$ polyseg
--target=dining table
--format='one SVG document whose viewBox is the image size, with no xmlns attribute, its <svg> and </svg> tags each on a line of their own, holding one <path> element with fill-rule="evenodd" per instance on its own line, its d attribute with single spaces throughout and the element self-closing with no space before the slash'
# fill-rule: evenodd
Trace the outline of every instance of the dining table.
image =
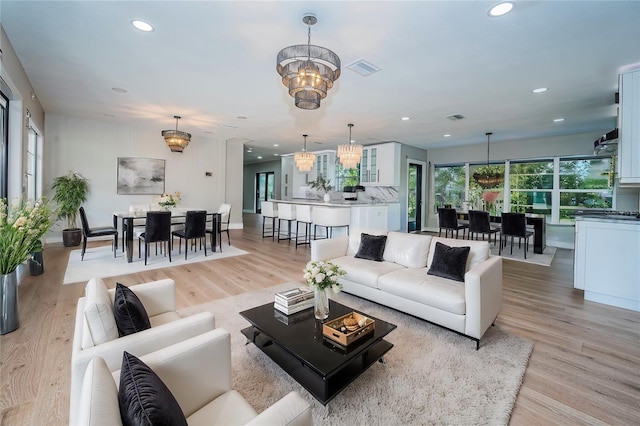
<svg viewBox="0 0 640 426">
<path fill-rule="evenodd" d="M 543 214 L 529 213 L 525 213 L 526 223 L 533 228 L 534 234 L 534 253 L 543 254 L 544 250 L 546 247 L 546 216 Z M 468 211 L 457 211 L 458 219 L 468 221 Z M 501 223 L 501 215 L 490 214 L 490 222 L 495 223 Z"/>
<path fill-rule="evenodd" d="M 134 248 L 133 244 L 134 228 L 134 221 L 137 219 L 146 219 L 146 211 L 136 211 L 117 212 L 113 212 L 113 225 L 117 230 L 119 221 L 121 228 L 124 232 L 123 248 L 126 252 L 126 258 L 128 263 L 132 263 Z M 211 250 L 216 253 L 216 247 L 221 238 L 220 221 L 221 214 L 217 212 L 211 212 L 207 211 L 207 222 L 212 224 L 211 229 L 217 229 L 217 232 L 211 232 Z M 170 210 L 172 218 L 172 225 L 179 224 L 184 224 L 187 210 L 205 210 L 203 209 L 196 209 L 174 208 Z M 135 226 L 143 227 L 145 225 L 137 224 Z"/>
</svg>

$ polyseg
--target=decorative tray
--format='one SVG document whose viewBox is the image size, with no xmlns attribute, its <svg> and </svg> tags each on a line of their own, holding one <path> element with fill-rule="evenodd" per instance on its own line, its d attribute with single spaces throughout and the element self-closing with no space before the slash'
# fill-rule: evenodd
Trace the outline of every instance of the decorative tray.
<svg viewBox="0 0 640 426">
<path fill-rule="evenodd" d="M 346 346 L 358 340 L 374 331 L 375 327 L 375 322 L 374 320 L 356 312 L 352 312 L 323 324 L 323 336 L 344 346 Z"/>
</svg>

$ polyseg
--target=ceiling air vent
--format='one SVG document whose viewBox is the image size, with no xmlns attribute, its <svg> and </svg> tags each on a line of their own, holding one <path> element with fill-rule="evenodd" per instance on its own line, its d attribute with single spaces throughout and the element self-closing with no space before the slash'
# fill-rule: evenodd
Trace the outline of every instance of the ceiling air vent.
<svg viewBox="0 0 640 426">
<path fill-rule="evenodd" d="M 363 59 L 359 59 L 354 62 L 346 66 L 352 70 L 363 76 L 368 76 L 372 74 L 381 70 L 381 68 L 377 66 L 370 63 Z"/>
<path fill-rule="evenodd" d="M 466 117 L 460 114 L 454 114 L 444 117 L 452 121 L 457 121 L 461 120 L 466 119 Z"/>
</svg>

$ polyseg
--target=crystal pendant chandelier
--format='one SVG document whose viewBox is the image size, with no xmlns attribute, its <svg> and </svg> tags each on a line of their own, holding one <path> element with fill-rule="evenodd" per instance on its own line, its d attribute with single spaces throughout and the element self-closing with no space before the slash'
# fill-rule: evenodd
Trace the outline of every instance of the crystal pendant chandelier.
<svg viewBox="0 0 640 426">
<path fill-rule="evenodd" d="M 176 119 L 176 130 L 166 130 L 162 131 L 162 135 L 164 138 L 166 143 L 169 147 L 172 152 L 183 152 L 184 148 L 190 143 L 191 134 L 186 132 L 180 131 L 178 129 L 178 121 L 181 117 L 177 115 L 173 117 Z"/>
<path fill-rule="evenodd" d="M 473 174 L 473 178 L 479 185 L 481 187 L 485 189 L 494 188 L 503 182 L 504 178 L 504 174 L 497 171 L 491 169 L 489 161 L 490 155 L 490 136 L 492 135 L 491 131 L 486 133 L 487 139 L 487 166 L 483 168 L 479 171 Z"/>
<path fill-rule="evenodd" d="M 290 96 L 294 97 L 295 106 L 302 109 L 312 110 L 320 107 L 320 103 L 327 95 L 327 91 L 333 87 L 334 81 L 340 77 L 340 59 L 334 52 L 323 47 L 310 44 L 311 26 L 317 24 L 317 19 L 314 14 L 308 13 L 303 16 L 303 21 L 308 27 L 308 45 L 295 45 L 283 48 L 277 55 L 277 71 L 282 78 L 282 83 L 288 88 Z"/>
<path fill-rule="evenodd" d="M 355 144 L 351 136 L 351 130 L 354 125 L 352 124 L 348 124 L 350 136 L 349 137 L 349 143 L 338 146 L 337 155 L 341 164 L 346 169 L 356 168 L 362 157 L 363 149 L 363 145 Z"/>
<path fill-rule="evenodd" d="M 297 167 L 299 171 L 306 172 L 311 170 L 315 162 L 315 158 L 316 158 L 315 154 L 307 152 L 306 147 L 306 139 L 308 135 L 304 134 L 306 135 L 302 135 L 304 138 L 304 146 L 301 152 L 295 152 L 294 159 Z"/>
</svg>

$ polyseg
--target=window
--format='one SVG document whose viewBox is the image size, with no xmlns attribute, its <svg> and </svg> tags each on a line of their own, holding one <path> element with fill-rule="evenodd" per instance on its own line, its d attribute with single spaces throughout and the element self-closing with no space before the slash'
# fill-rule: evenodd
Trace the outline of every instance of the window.
<svg viewBox="0 0 640 426">
<path fill-rule="evenodd" d="M 26 169 L 25 174 L 26 176 L 27 190 L 26 194 L 27 198 L 33 202 L 42 197 L 42 145 L 42 138 L 38 132 L 30 122 L 30 126 L 28 130 L 28 140 L 26 162 Z"/>
<path fill-rule="evenodd" d="M 455 208 L 462 208 L 465 200 L 466 182 L 466 167 L 463 165 L 453 165 L 449 166 L 436 166 L 434 172 L 434 180 L 435 208 L 443 207 L 446 205 L 450 205 Z"/>
<path fill-rule="evenodd" d="M 559 172 L 560 205 L 559 210 L 560 223 L 573 223 L 573 213 L 578 209 L 611 209 L 613 205 L 613 165 L 610 157 L 596 157 L 598 158 L 570 159 L 560 159 Z"/>
<path fill-rule="evenodd" d="M 360 184 L 360 175 L 359 171 L 360 169 L 359 165 L 353 168 L 349 169 L 345 169 L 341 163 L 336 162 L 336 183 L 334 189 L 339 192 L 345 186 L 356 186 Z"/>
<path fill-rule="evenodd" d="M 8 198 L 8 99 L 0 92 L 0 136 L 1 140 L 0 149 L 0 198 Z"/>
<path fill-rule="evenodd" d="M 510 184 L 510 212 L 534 213 L 547 215 L 547 222 L 551 220 L 553 192 L 554 170 L 554 164 L 553 159 L 533 162 L 511 162 L 509 170 Z"/>
</svg>

